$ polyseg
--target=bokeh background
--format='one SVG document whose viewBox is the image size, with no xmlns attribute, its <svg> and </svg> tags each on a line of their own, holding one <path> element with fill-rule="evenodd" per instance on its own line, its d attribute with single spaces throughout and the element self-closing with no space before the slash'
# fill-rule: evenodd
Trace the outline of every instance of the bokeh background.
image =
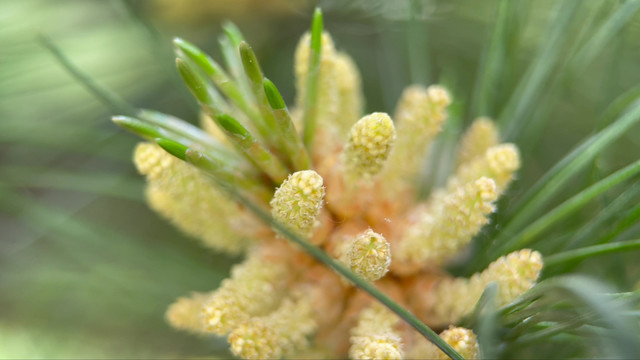
<svg viewBox="0 0 640 360">
<path fill-rule="evenodd" d="M 214 289 L 237 259 L 219 256 L 204 250 L 197 242 L 179 233 L 147 208 L 143 196 L 143 182 L 131 163 L 131 152 L 138 140 L 109 122 L 115 110 L 91 94 L 83 84 L 69 74 L 43 43 L 42 36 L 48 37 L 76 67 L 136 107 L 157 109 L 197 124 L 198 109 L 175 72 L 171 43 L 172 36 L 184 37 L 218 58 L 217 40 L 223 20 L 236 22 L 255 50 L 266 74 L 278 85 L 289 104 L 293 99 L 293 52 L 301 34 L 308 28 L 314 6 L 323 8 L 325 25 L 339 47 L 351 55 L 361 70 L 367 111 L 391 111 L 403 88 L 410 83 L 443 83 L 456 95 L 450 123 L 443 136 L 442 157 L 446 159 L 448 141 L 476 116 L 517 116 L 520 124 L 507 137 L 521 146 L 525 165 L 511 193 L 521 194 L 582 139 L 607 125 L 618 113 L 623 93 L 634 99 L 640 88 L 640 16 L 627 1 L 608 0 L 512 1 L 498 63 L 494 63 L 495 81 L 479 89 L 478 81 L 502 1 L 453 0 L 387 1 L 382 0 L 324 1 L 251 0 L 167 1 L 0 0 L 0 310 L 0 358 L 134 358 L 227 356 L 225 341 L 193 337 L 168 328 L 163 319 L 164 310 L 175 298 L 190 291 Z M 635 288 L 638 277 L 637 253 L 631 252 L 594 259 L 573 269 L 625 291 Z M 635 128 L 600 155 L 574 185 L 580 188 L 639 158 L 640 134 Z M 624 5 L 629 16 L 595 53 L 579 53 L 583 44 L 595 38 L 597 29 Z M 561 237 L 577 231 L 578 220 L 558 225 L 550 236 Z M 520 85 L 533 79 L 539 82 L 532 93 L 518 94 Z M 521 109 L 508 108 L 513 96 L 528 96 Z M 581 220 L 599 211 L 595 203 L 580 212 Z M 625 228 L 625 236 L 632 237 L 639 231 L 634 222 Z M 426 185 L 440 182 L 426 171 L 423 180 Z M 575 6 L 568 18 L 564 7 Z M 491 101 L 478 100 L 488 93 Z"/>
</svg>

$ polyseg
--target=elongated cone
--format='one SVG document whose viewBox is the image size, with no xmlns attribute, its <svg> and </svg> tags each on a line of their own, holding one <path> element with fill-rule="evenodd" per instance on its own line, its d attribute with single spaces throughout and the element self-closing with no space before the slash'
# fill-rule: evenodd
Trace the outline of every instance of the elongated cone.
<svg viewBox="0 0 640 360">
<path fill-rule="evenodd" d="M 290 175 L 276 191 L 273 198 L 270 203 L 272 210 L 272 214 L 276 220 L 280 221 L 295 231 L 308 238 L 317 224 L 317 219 L 323 204 L 324 193 L 323 180 L 314 170 L 303 170 Z"/>
<path fill-rule="evenodd" d="M 362 118 L 351 128 L 346 146 L 343 155 L 345 166 L 345 177 L 352 182 L 357 179 L 369 180 L 381 171 L 390 152 L 395 139 L 395 129 L 392 121 L 388 115 L 384 113 L 373 113 Z"/>
</svg>

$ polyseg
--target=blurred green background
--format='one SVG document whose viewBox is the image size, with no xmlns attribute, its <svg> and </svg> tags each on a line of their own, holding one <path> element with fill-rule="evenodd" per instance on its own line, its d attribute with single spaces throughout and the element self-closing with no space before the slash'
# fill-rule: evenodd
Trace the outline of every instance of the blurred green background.
<svg viewBox="0 0 640 360">
<path fill-rule="evenodd" d="M 0 358 L 62 358 L 199 357 L 227 354 L 225 340 L 201 339 L 172 330 L 163 321 L 164 310 L 175 298 L 190 292 L 215 288 L 237 259 L 215 255 L 178 232 L 146 207 L 142 192 L 144 182 L 131 163 L 131 153 L 137 139 L 116 127 L 109 119 L 114 110 L 99 100 L 65 70 L 43 44 L 39 34 L 47 35 L 76 66 L 135 106 L 160 110 L 197 124 L 197 107 L 175 73 L 170 39 L 175 36 L 189 40 L 218 58 L 217 40 L 223 20 L 235 21 L 256 51 L 266 74 L 277 84 L 290 105 L 293 99 L 293 52 L 301 34 L 308 28 L 314 5 L 322 6 L 326 27 L 339 47 L 350 54 L 361 70 L 367 111 L 391 111 L 403 88 L 410 83 L 442 83 L 451 89 L 456 99 L 443 143 L 457 135 L 475 116 L 516 117 L 518 125 L 506 136 L 522 148 L 524 168 L 510 194 L 519 196 L 582 139 L 607 125 L 618 113 L 610 105 L 622 95 L 637 96 L 640 79 L 640 16 L 633 1 L 511 0 L 504 32 L 494 35 L 499 6 L 505 1 L 449 0 L 397 1 L 369 0 L 339 1 L 232 0 L 224 1 L 159 1 L 0 0 L 0 309 Z M 632 290 L 638 278 L 637 253 L 631 252 L 592 259 L 573 270 L 599 279 L 620 290 Z M 583 187 L 638 158 L 640 143 L 636 128 L 598 156 L 573 187 Z M 574 232 L 611 199 L 604 198 L 560 226 L 548 236 L 560 238 Z M 500 35 L 502 46 L 493 60 L 495 80 L 479 87 L 491 38 Z M 584 47 L 596 41 L 599 28 L 618 24 L 598 46 Z M 638 235 L 635 222 L 624 228 L 626 239 Z M 519 96 L 527 99 L 514 109 L 512 99 Z M 438 183 L 427 172 L 424 183 Z M 622 18 L 607 23 L 615 13 Z M 556 204 L 567 197 L 559 194 Z"/>
</svg>

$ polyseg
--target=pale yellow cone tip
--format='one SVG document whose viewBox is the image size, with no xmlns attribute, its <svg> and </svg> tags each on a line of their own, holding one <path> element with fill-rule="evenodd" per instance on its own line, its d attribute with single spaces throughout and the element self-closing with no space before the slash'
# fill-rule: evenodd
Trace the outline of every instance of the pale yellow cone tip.
<svg viewBox="0 0 640 360">
<path fill-rule="evenodd" d="M 461 164 L 458 168 L 455 175 L 448 180 L 447 187 L 452 188 L 477 179 L 482 176 L 490 177 L 495 181 L 498 188 L 498 192 L 502 193 L 508 186 L 514 178 L 515 173 L 520 167 L 520 155 L 517 147 L 513 144 L 509 143 L 505 143 L 488 148 L 483 155 Z"/>
<path fill-rule="evenodd" d="M 440 334 L 440 337 L 458 352 L 464 359 L 478 359 L 480 356 L 480 352 L 478 342 L 476 336 L 473 331 L 465 328 L 451 326 L 451 327 Z M 443 352 L 439 351 L 440 355 L 439 359 L 450 359 Z"/>
<path fill-rule="evenodd" d="M 491 263 L 483 272 L 474 274 L 470 279 L 461 278 L 445 279 L 437 284 L 431 292 L 431 301 L 433 306 L 435 322 L 448 323 L 456 322 L 472 311 L 485 288 L 492 282 L 497 283 L 499 289 L 498 300 L 498 306 L 503 306 L 510 303 L 523 294 L 535 285 L 543 266 L 543 260 L 539 252 L 528 249 L 524 249 L 508 254 Z"/>
<path fill-rule="evenodd" d="M 364 100 L 362 94 L 361 76 L 355 63 L 347 54 L 339 52 L 335 54 L 334 59 L 337 87 L 339 91 L 340 108 L 338 113 L 340 118 L 335 120 L 340 125 L 341 133 L 346 134 L 351 126 L 362 116 L 363 106 Z"/>
<path fill-rule="evenodd" d="M 514 144 L 506 143 L 489 148 L 486 155 L 489 166 L 494 173 L 501 174 L 512 174 L 520 168 L 520 157 L 518 149 Z"/>
<path fill-rule="evenodd" d="M 385 113 L 373 113 L 364 117 L 354 124 L 349 133 L 349 137 L 344 152 L 344 160 L 347 174 L 350 179 L 369 179 L 380 172 L 387 159 L 396 136 L 393 122 L 389 116 Z"/>
<path fill-rule="evenodd" d="M 205 330 L 223 336 L 255 315 L 262 315 L 272 309 L 280 298 L 280 290 L 277 285 L 286 273 L 286 265 L 264 260 L 258 254 L 252 254 L 243 263 L 233 266 L 231 278 L 224 280 L 219 288 L 203 303 L 202 314 L 204 321 Z"/>
<path fill-rule="evenodd" d="M 432 85 L 427 88 L 427 95 L 431 103 L 441 107 L 445 107 L 451 104 L 451 97 L 448 91 L 444 87 L 437 85 Z"/>
<path fill-rule="evenodd" d="M 146 142 L 142 142 L 137 145 L 134 151 L 134 163 L 140 174 L 147 176 L 148 180 L 154 180 L 160 178 L 163 171 L 172 166 L 175 161 L 175 159 L 156 144 Z"/>
<path fill-rule="evenodd" d="M 357 236 L 351 244 L 346 255 L 347 264 L 355 273 L 367 280 L 371 281 L 375 281 L 383 277 L 388 271 L 391 261 L 390 245 L 383 236 L 369 229 Z"/>
<path fill-rule="evenodd" d="M 170 325 L 176 329 L 188 331 L 196 333 L 200 333 L 204 332 L 204 320 L 202 317 L 202 309 L 204 301 L 208 298 L 208 294 L 194 293 L 189 297 L 180 297 L 177 301 L 170 305 L 165 314 L 165 318 Z"/>
<path fill-rule="evenodd" d="M 287 298 L 277 310 L 266 316 L 253 318 L 249 321 L 238 326 L 229 336 L 228 340 L 235 355 L 247 359 L 278 359 L 288 356 L 308 347 L 307 337 L 315 331 L 317 325 L 313 317 L 313 311 L 309 302 L 305 299 L 293 301 Z"/>
<path fill-rule="evenodd" d="M 404 358 L 399 343 L 399 338 L 390 336 L 372 336 L 367 338 L 361 338 L 354 341 L 349 354 L 350 359 L 369 360 L 376 360 L 380 359 L 391 360 L 399 360 Z"/>
<path fill-rule="evenodd" d="M 480 117 L 473 122 L 460 141 L 457 158 L 457 163 L 458 165 L 466 163 L 476 158 L 483 156 L 489 148 L 498 144 L 499 140 L 499 133 L 496 125 L 491 119 L 484 117 Z"/>
<path fill-rule="evenodd" d="M 500 294 L 500 302 L 502 306 L 511 302 L 534 286 L 538 278 L 543 267 L 543 261 L 540 253 L 529 249 L 524 249 L 510 253 L 502 257 L 490 264 L 488 268 L 480 274 L 485 283 L 493 281 L 498 282 Z"/>
<path fill-rule="evenodd" d="M 397 116 L 399 122 L 418 122 L 430 125 L 429 134 L 437 132 L 446 116 L 446 107 L 451 104 L 451 97 L 448 91 L 443 87 L 439 85 L 433 85 L 426 88 L 419 85 L 413 85 L 408 87 L 404 90 L 398 103 Z"/>
<path fill-rule="evenodd" d="M 276 191 L 270 203 L 272 210 L 272 214 L 276 220 L 280 221 L 294 230 L 305 236 L 309 236 L 314 228 L 317 224 L 317 218 L 322 207 L 325 193 L 322 177 L 312 170 L 305 170 L 291 174 Z"/>
<path fill-rule="evenodd" d="M 398 317 L 379 303 L 374 303 L 373 305 L 365 309 L 360 313 L 358 323 L 351 331 L 349 355 L 350 359 L 402 359 L 404 355 L 402 347 L 402 340 L 398 332 L 395 328 L 399 321 Z"/>
<path fill-rule="evenodd" d="M 430 144 L 441 130 L 443 124 L 447 117 L 447 107 L 451 101 L 450 95 L 443 87 L 436 85 L 426 88 L 419 85 L 413 85 L 406 88 L 400 96 L 394 116 L 397 129 L 397 140 L 389 157 L 388 164 L 384 168 L 382 176 L 383 182 L 388 189 L 384 190 L 393 198 L 396 194 L 414 190 L 414 183 L 421 167 L 423 159 Z"/>
</svg>

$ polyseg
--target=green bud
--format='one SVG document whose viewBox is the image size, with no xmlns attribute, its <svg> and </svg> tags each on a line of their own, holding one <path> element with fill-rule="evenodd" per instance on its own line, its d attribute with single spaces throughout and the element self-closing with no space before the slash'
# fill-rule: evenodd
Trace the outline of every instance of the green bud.
<svg viewBox="0 0 640 360">
<path fill-rule="evenodd" d="M 251 135 L 248 130 L 232 117 L 228 115 L 224 114 L 220 114 L 216 116 L 218 125 L 225 131 L 235 136 L 237 136 L 243 139 L 251 138 Z"/>
<path fill-rule="evenodd" d="M 242 41 L 239 46 L 240 55 L 242 60 L 243 66 L 248 77 L 253 87 L 256 88 L 262 87 L 262 82 L 263 76 L 257 59 L 254 52 L 248 43 Z"/>
<path fill-rule="evenodd" d="M 187 87 L 201 104 L 211 104 L 211 98 L 208 92 L 207 87 L 202 79 L 186 62 L 179 58 L 176 58 L 176 65 L 180 75 Z"/>
<path fill-rule="evenodd" d="M 161 132 L 155 127 L 151 125 L 134 118 L 126 116 L 112 116 L 112 121 L 121 127 L 135 134 L 147 139 L 154 139 L 162 136 Z"/>
<path fill-rule="evenodd" d="M 174 141 L 168 139 L 160 138 L 155 138 L 155 142 L 166 151 L 172 155 L 184 161 L 186 160 L 186 152 L 189 148 L 186 146 Z"/>
<path fill-rule="evenodd" d="M 209 76 L 213 76 L 220 71 L 220 66 L 212 59 L 205 53 L 200 49 L 194 45 L 180 38 L 175 38 L 173 42 L 177 49 L 177 54 L 180 58 L 182 54 L 183 55 L 193 62 L 196 65 L 205 73 Z"/>
<path fill-rule="evenodd" d="M 263 80 L 264 84 L 264 88 L 267 99 L 271 108 L 276 110 L 283 109 L 286 107 L 285 103 L 280 93 L 274 83 L 265 77 Z"/>
</svg>

